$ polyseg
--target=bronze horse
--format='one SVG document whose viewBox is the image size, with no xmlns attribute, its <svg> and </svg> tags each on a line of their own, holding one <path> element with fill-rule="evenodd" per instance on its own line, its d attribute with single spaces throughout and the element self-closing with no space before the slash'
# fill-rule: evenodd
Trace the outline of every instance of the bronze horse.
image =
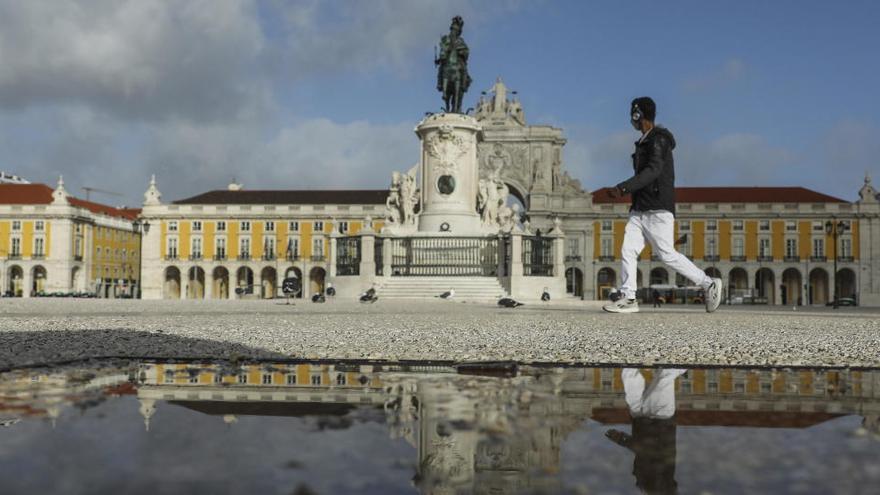
<svg viewBox="0 0 880 495">
<path fill-rule="evenodd" d="M 439 53 L 435 58 L 435 63 L 438 67 L 438 74 L 437 89 L 442 93 L 446 112 L 461 113 L 463 95 L 468 89 L 472 80 L 468 74 L 467 65 L 469 50 L 465 42 L 461 37 L 463 22 L 461 16 L 456 16 L 452 21 L 449 34 L 442 36 L 439 47 Z"/>
</svg>

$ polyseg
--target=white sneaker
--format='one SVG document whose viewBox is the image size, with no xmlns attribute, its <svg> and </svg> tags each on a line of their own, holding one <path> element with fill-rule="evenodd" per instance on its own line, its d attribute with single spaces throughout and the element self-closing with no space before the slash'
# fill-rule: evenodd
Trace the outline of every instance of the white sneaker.
<svg viewBox="0 0 880 495">
<path fill-rule="evenodd" d="M 636 300 L 632 299 L 633 300 L 622 298 L 603 306 L 603 311 L 614 313 L 632 313 L 639 312 L 639 307 Z"/>
<path fill-rule="evenodd" d="M 705 289 L 705 301 L 706 311 L 710 313 L 716 311 L 720 304 L 721 303 L 723 282 L 721 278 L 712 278 L 712 283 L 709 287 Z"/>
</svg>

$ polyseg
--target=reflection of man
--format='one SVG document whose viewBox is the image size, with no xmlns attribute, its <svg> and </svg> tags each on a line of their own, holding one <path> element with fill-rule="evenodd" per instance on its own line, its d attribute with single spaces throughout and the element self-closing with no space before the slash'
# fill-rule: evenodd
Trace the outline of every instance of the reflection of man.
<svg viewBox="0 0 880 495">
<path fill-rule="evenodd" d="M 637 487 L 644 493 L 653 494 L 677 494 L 677 483 L 675 479 L 676 447 L 675 400 L 674 389 L 675 379 L 687 371 L 680 369 L 669 369 L 655 370 L 653 378 L 646 389 L 644 378 L 639 370 L 628 368 L 622 372 L 626 400 L 632 420 L 632 435 L 613 429 L 606 432 L 606 436 L 616 443 L 631 450 L 635 455 L 633 469 Z"/>
</svg>

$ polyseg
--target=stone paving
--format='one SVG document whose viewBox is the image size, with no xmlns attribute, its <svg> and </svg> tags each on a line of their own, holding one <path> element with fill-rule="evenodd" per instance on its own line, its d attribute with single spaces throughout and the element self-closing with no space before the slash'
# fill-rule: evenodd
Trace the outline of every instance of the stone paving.
<svg viewBox="0 0 880 495">
<path fill-rule="evenodd" d="M 168 301 L 41 299 L 0 299 L 0 369 L 104 357 L 221 358 L 239 359 L 262 358 L 469 361 L 515 361 L 523 363 L 786 366 L 827 366 L 880 367 L 880 309 L 860 308 L 828 309 L 724 306 L 715 314 L 706 314 L 700 306 L 647 308 L 633 315 L 605 314 L 598 302 L 572 301 L 528 304 L 516 309 L 499 308 L 490 303 L 468 303 L 457 301 L 403 301 L 381 300 L 371 306 L 341 299 L 322 304 L 300 301 L 288 306 L 282 301 Z"/>
</svg>

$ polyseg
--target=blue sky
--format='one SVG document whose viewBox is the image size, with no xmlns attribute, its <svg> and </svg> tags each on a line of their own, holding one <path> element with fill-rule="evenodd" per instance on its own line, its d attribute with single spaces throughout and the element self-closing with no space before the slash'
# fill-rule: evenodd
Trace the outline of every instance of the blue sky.
<svg viewBox="0 0 880 495">
<path fill-rule="evenodd" d="M 801 185 L 854 201 L 865 171 L 879 172 L 880 145 L 874 137 L 880 129 L 875 23 L 880 16 L 877 2 L 747 1 L 733 3 L 682 1 L 660 6 L 650 2 L 524 1 L 251 1 L 69 0 L 22 2 L 0 0 L 0 147 L 0 169 L 50 184 L 62 172 L 70 189 L 88 186 L 119 191 L 124 197 L 93 197 L 111 203 L 139 204 L 150 173 L 156 173 L 166 201 L 222 187 L 234 177 L 250 188 L 385 188 L 392 170 L 407 170 L 417 159 L 418 142 L 411 130 L 425 112 L 439 109 L 441 101 L 434 87 L 433 47 L 455 14 L 463 15 L 474 83 L 467 97 L 470 104 L 500 76 L 520 94 L 529 123 L 561 126 L 568 138 L 563 165 L 590 190 L 625 179 L 634 133 L 626 120 L 629 100 L 648 94 L 658 102 L 658 120 L 677 136 L 676 162 L 678 185 Z"/>
</svg>

